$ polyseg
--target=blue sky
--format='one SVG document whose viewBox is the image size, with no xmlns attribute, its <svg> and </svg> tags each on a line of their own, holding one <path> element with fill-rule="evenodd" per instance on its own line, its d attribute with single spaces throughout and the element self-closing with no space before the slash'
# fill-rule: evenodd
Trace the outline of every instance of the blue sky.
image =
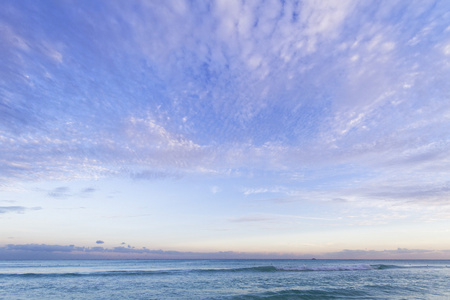
<svg viewBox="0 0 450 300">
<path fill-rule="evenodd" d="M 450 84 L 450 5 L 449 1 L 52 1 L 1 1 L 0 23 L 0 258 L 109 258 L 116 257 L 165 258 L 268 257 L 381 258 L 450 258 Z"/>
</svg>

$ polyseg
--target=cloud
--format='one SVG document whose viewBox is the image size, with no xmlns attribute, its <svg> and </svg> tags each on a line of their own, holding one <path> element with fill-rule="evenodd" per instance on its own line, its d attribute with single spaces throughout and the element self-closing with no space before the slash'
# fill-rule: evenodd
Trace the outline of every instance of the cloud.
<svg viewBox="0 0 450 300">
<path fill-rule="evenodd" d="M 100 240 L 98 240 L 97 239 L 96 244 L 104 244 L 104 241 Z"/>
<path fill-rule="evenodd" d="M 210 188 L 211 192 L 211 193 L 216 194 L 221 192 L 222 191 L 220 187 L 218 186 L 213 186 Z"/>
<path fill-rule="evenodd" d="M 335 259 L 419 259 L 434 258 L 436 259 L 446 257 L 446 253 L 448 253 L 448 250 L 439 250 L 419 249 L 415 249 L 400 248 L 393 250 L 351 250 L 347 249 L 337 252 L 330 253 L 326 254 L 327 257 Z"/>
<path fill-rule="evenodd" d="M 339 222 L 342 218 L 339 216 L 328 217 L 322 213 L 317 216 L 313 215 L 307 215 L 283 214 L 279 214 L 271 213 L 265 214 L 262 213 L 258 214 L 251 214 L 237 217 L 229 218 L 228 221 L 234 223 L 252 223 L 264 225 L 264 229 L 273 229 L 281 225 L 285 228 L 287 226 L 299 229 L 299 224 L 306 220 L 316 222 L 314 226 L 317 227 L 317 224 L 324 225 L 329 224 L 333 222 Z"/>
<path fill-rule="evenodd" d="M 22 180 L 74 180 L 118 176 L 149 180 L 178 178 L 199 174 L 221 174 L 225 176 L 248 177 L 259 172 L 270 172 L 274 178 L 315 178 L 330 192 L 330 199 L 357 195 L 397 200 L 408 195 L 407 186 L 419 186 L 418 194 L 443 203 L 447 192 L 438 188 L 447 182 L 443 177 L 448 168 L 450 105 L 448 101 L 448 41 L 444 38 L 449 26 L 441 12 L 448 11 L 448 3 L 398 3 L 392 6 L 354 1 L 331 1 L 271 2 L 263 1 L 174 4 L 132 1 L 120 3 L 105 2 L 101 11 L 93 9 L 88 2 L 82 4 L 77 12 L 68 14 L 64 27 L 54 26 L 61 21 L 38 5 L 35 12 L 20 9 L 24 4 L 15 3 L 17 14 L 1 22 L 4 66 L 0 72 L 3 96 L 0 101 L 0 182 L 14 182 Z M 351 175 L 362 178 L 357 186 L 345 196 L 335 187 Z M 78 195 L 64 185 L 48 192 L 48 196 L 63 199 Z M 383 186 L 382 178 L 392 178 L 402 173 L 409 181 L 375 192 Z M 265 186 L 243 191 L 248 195 L 277 192 Z M 54 7 L 63 13 L 71 8 L 62 2 Z M 91 26 L 93 20 L 102 20 L 102 26 Z M 95 188 L 86 188 L 81 194 L 92 194 Z M 51 33 L 44 28 L 56 28 Z M 86 39 L 96 42 L 87 45 Z"/>
<path fill-rule="evenodd" d="M 84 189 L 80 192 L 83 194 L 90 194 L 94 193 L 97 189 L 96 189 L 92 187 L 89 187 Z"/>
<path fill-rule="evenodd" d="M 71 196 L 70 192 L 70 188 L 66 186 L 60 186 L 62 187 L 58 187 L 48 192 L 48 196 L 55 198 L 63 198 L 61 199 L 67 198 Z"/>
<path fill-rule="evenodd" d="M 25 213 L 26 211 L 33 210 L 40 210 L 43 208 L 39 207 L 33 207 L 29 208 L 22 206 L 0 206 L 0 214 L 9 213 Z"/>
<path fill-rule="evenodd" d="M 239 217 L 230 219 L 231 222 L 236 222 L 240 223 L 247 222 L 263 222 L 272 221 L 275 219 L 272 217 L 267 216 L 253 215 L 255 216 L 251 216 Z"/>
<path fill-rule="evenodd" d="M 142 171 L 133 171 L 130 175 L 131 179 L 142 180 L 151 180 L 164 179 L 168 178 L 177 179 L 181 177 L 181 175 L 176 174 L 169 172 L 160 171 L 154 170 L 144 170 Z"/>
<path fill-rule="evenodd" d="M 441 186 L 439 185 L 430 185 L 422 186 L 418 185 L 412 186 L 378 186 L 376 190 L 370 191 L 368 189 L 367 194 L 370 196 L 378 198 L 391 199 L 398 200 L 421 201 L 425 201 L 429 203 L 433 200 L 442 200 L 440 203 L 443 205 L 450 205 L 447 201 L 444 201 L 444 199 L 448 199 L 450 192 L 450 187 L 449 182 Z"/>
<path fill-rule="evenodd" d="M 66 199 L 76 197 L 81 197 L 83 198 L 92 196 L 97 190 L 96 188 L 92 187 L 83 188 L 77 192 L 73 192 L 68 186 L 61 186 L 52 189 L 47 192 L 47 195 L 53 198 L 60 199 Z"/>
<path fill-rule="evenodd" d="M 0 200 L 0 202 L 9 203 L 14 203 L 17 201 L 13 200 Z"/>
<path fill-rule="evenodd" d="M 267 187 L 261 188 L 245 188 L 243 191 L 244 195 L 248 196 L 249 195 L 257 194 L 276 193 L 280 193 L 284 194 L 288 192 L 288 191 L 285 187 L 277 186 L 278 187 L 266 188 Z"/>
<path fill-rule="evenodd" d="M 227 251 L 213 252 L 189 252 L 157 250 L 151 250 L 146 248 L 122 247 L 107 248 L 101 247 L 78 247 L 74 245 L 23 244 L 9 244 L 0 248 L 0 255 L 5 258 L 22 259 L 34 259 L 43 258 L 47 259 L 106 258 L 153 258 L 176 259 L 266 259 L 276 259 L 280 258 L 293 259 L 309 259 L 313 257 L 324 259 L 448 259 L 450 250 L 409 249 L 405 248 L 400 248 L 393 250 L 354 250 L 346 249 L 338 252 L 320 253 L 261 253 Z"/>
<path fill-rule="evenodd" d="M 22 251 L 43 252 L 68 252 L 81 251 L 85 249 L 82 247 L 76 247 L 73 245 L 58 245 L 36 244 L 26 244 L 18 245 L 10 244 L 5 247 L 6 250 L 13 251 Z"/>
<path fill-rule="evenodd" d="M 154 250 L 150 250 L 145 248 L 137 248 L 129 246 L 127 247 L 115 247 L 110 249 L 102 247 L 78 247 L 74 245 L 59 245 L 37 244 L 9 244 L 3 247 L 0 247 L 0 253 L 10 256 L 19 257 L 33 257 L 35 254 L 38 258 L 43 256 L 51 258 L 60 257 L 73 258 L 81 255 L 83 257 L 94 257 L 100 254 L 103 258 L 112 257 L 124 257 L 119 255 L 127 254 L 132 255 L 138 254 L 143 255 L 152 255 L 174 257 L 181 257 L 184 255 L 201 255 L 196 253 L 188 252 Z M 57 255 L 55 256 L 45 256 L 46 254 Z"/>
</svg>

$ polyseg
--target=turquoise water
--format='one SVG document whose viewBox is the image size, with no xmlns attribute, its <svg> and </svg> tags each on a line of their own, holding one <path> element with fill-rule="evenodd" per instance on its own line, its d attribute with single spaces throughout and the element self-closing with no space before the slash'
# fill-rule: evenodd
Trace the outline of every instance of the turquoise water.
<svg viewBox="0 0 450 300">
<path fill-rule="evenodd" d="M 0 299 L 450 299 L 450 261 L 404 261 L 322 260 L 94 260 L 24 261 L 0 261 Z"/>
</svg>

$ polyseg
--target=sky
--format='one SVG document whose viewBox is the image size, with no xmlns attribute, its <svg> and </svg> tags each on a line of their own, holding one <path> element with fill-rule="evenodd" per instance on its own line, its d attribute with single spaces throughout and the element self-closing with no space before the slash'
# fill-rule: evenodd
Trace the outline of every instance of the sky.
<svg viewBox="0 0 450 300">
<path fill-rule="evenodd" d="M 200 1 L 0 0 L 0 215 L 0 258 L 404 258 L 450 259 L 450 24 L 450 1 L 352 1 L 257 1 Z"/>
</svg>

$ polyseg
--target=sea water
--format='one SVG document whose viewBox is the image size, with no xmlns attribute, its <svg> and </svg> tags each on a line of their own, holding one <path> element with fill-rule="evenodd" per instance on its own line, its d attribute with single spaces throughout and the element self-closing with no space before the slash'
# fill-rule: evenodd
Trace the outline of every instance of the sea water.
<svg viewBox="0 0 450 300">
<path fill-rule="evenodd" d="M 39 261 L 35 260 L 9 261 L 0 261 L 0 299 L 450 299 L 450 261 L 405 261 L 391 260 L 387 261 L 337 260 L 60 260 Z"/>
</svg>

